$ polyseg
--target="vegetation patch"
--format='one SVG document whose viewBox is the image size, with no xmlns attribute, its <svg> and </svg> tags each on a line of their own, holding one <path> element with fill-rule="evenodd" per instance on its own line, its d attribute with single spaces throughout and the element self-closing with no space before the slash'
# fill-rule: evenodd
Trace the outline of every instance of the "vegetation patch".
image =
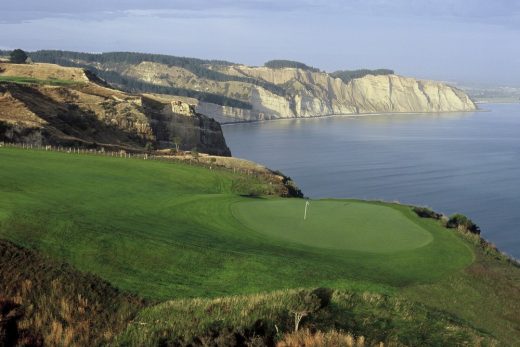
<svg viewBox="0 0 520 347">
<path fill-rule="evenodd" d="M 312 67 L 300 62 L 288 60 L 271 60 L 263 64 L 266 67 L 275 69 L 284 68 L 296 68 L 306 70 L 313 72 L 320 72 L 320 69 Z"/>
<path fill-rule="evenodd" d="M 382 342 L 386 346 L 458 346 L 491 343 L 495 340 L 487 334 L 474 329 L 466 323 L 440 311 L 432 311 L 423 306 L 400 299 L 377 294 L 359 293 L 341 290 L 334 291 L 323 288 L 314 290 L 293 290 L 243 296 L 237 296 L 209 299 L 199 299 L 168 301 L 142 310 L 124 333 L 118 338 L 118 343 L 129 346 L 152 345 L 203 345 L 209 341 L 224 346 L 236 346 L 238 341 L 259 345 L 273 345 L 278 340 L 281 346 L 296 346 L 287 342 L 300 338 L 294 335 L 315 335 L 317 331 L 336 333 L 336 338 L 346 339 L 348 335 L 355 340 L 362 341 L 368 346 L 377 345 Z M 308 312 L 301 320 L 298 329 L 295 329 L 295 306 Z M 316 297 L 316 302 L 301 299 Z"/>
<path fill-rule="evenodd" d="M 377 69 L 373 70 L 365 69 L 360 69 L 358 70 L 350 70 L 336 71 L 330 74 L 332 77 L 339 78 L 345 83 L 349 83 L 351 80 L 364 77 L 368 75 L 376 75 L 374 76 L 383 75 L 389 75 L 394 74 L 394 71 L 389 69 Z"/>
<path fill-rule="evenodd" d="M 65 86 L 71 86 L 81 84 L 81 83 L 74 81 L 69 80 L 51 79 L 45 79 L 47 80 L 33 78 L 29 77 L 9 76 L 0 76 L 0 82 L 8 82 L 21 84 L 32 85 L 42 85 Z"/>
<path fill-rule="evenodd" d="M 43 345 L 64 346 L 86 346 L 106 344 L 115 337 L 144 305 L 143 301 L 134 296 L 123 293 L 95 275 L 78 272 L 69 265 L 54 261 L 33 251 L 19 247 L 9 242 L 0 240 L 0 346 L 39 346 Z"/>
</svg>

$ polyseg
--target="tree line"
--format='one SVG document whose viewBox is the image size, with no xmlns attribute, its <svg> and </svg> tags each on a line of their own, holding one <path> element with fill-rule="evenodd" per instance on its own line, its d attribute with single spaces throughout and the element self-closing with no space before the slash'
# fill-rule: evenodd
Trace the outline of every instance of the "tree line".
<svg viewBox="0 0 520 347">
<path fill-rule="evenodd" d="M 275 69 L 284 68 L 296 68 L 306 70 L 313 72 L 320 72 L 320 69 L 306 65 L 306 64 L 300 62 L 289 60 L 271 60 L 263 64 L 265 65 L 263 66 Z"/>
<path fill-rule="evenodd" d="M 340 78 L 343 82 L 347 83 L 352 80 L 357 78 L 361 78 L 368 75 L 387 75 L 394 74 L 394 71 L 390 69 L 377 69 L 373 70 L 367 69 L 360 69 L 356 70 L 341 70 L 330 73 L 331 77 Z"/>
<path fill-rule="evenodd" d="M 81 64 L 89 66 L 96 64 L 108 65 L 115 64 L 123 64 L 136 65 L 146 61 L 156 63 L 183 68 L 191 72 L 201 78 L 222 82 L 237 81 L 257 85 L 271 92 L 280 96 L 285 96 L 285 90 L 274 84 L 261 79 L 244 76 L 238 76 L 230 75 L 211 69 L 210 66 L 231 66 L 237 64 L 221 60 L 205 60 L 196 58 L 180 57 L 167 55 L 131 52 L 86 53 L 54 50 L 42 50 L 30 53 L 31 58 L 37 62 L 43 62 L 69 66 L 77 66 Z"/>
</svg>

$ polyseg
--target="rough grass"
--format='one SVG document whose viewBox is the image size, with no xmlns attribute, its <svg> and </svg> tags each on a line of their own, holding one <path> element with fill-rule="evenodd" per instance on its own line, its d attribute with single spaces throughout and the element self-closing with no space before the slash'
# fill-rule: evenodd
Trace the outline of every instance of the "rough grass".
<svg viewBox="0 0 520 347">
<path fill-rule="evenodd" d="M 125 328 L 127 324 L 144 305 L 143 301 L 134 296 L 123 293 L 98 277 L 91 274 L 80 273 L 67 264 L 56 262 L 31 250 L 21 248 L 9 242 L 0 240 L 0 297 L 7 298 L 20 305 L 23 314 L 18 324 L 18 329 L 25 332 L 26 337 L 31 336 L 33 341 L 44 341 L 47 346 L 88 346 L 103 345 L 109 342 Z"/>
<path fill-rule="evenodd" d="M 437 282 L 432 284 L 415 285 L 403 289 L 401 294 L 410 300 L 423 302 L 431 307 L 449 312 L 461 318 L 472 322 L 474 326 L 486 331 L 491 332 L 497 337 L 503 346 L 520 346 L 520 266 L 510 261 L 494 250 L 487 248 L 482 249 L 476 244 L 476 260 L 472 265 Z M 468 239 L 476 236 L 467 234 Z"/>
<path fill-rule="evenodd" d="M 245 296 L 238 296 L 210 299 L 190 299 L 170 301 L 144 309 L 117 340 L 119 344 L 130 346 L 153 345 L 183 345 L 207 340 L 211 335 L 213 339 L 224 338 L 220 335 L 227 330 L 251 337 L 256 335 L 273 336 L 275 340 L 281 340 L 281 346 L 294 345 L 289 342 L 304 336 L 283 336 L 292 332 L 294 324 L 289 308 L 298 297 L 298 290 L 291 290 Z M 359 341 L 365 341 L 367 346 L 378 345 L 382 342 L 386 346 L 469 346 L 494 345 L 494 339 L 487 334 L 472 328 L 468 324 L 441 312 L 430 310 L 421 305 L 383 295 L 366 293 L 357 293 L 340 290 L 331 293 L 330 301 L 322 308 L 304 318 L 301 325 L 303 329 L 324 332 L 334 330 L 347 331 Z"/>
<path fill-rule="evenodd" d="M 233 181 L 246 179 L 253 187 L 260 183 L 254 178 L 225 171 L 208 170 L 183 164 L 146 161 L 0 148 L 0 192 L 0 209 L 3 213 L 0 223 L 0 236 L 25 246 L 40 250 L 53 257 L 70 263 L 81 270 L 95 273 L 122 289 L 134 292 L 148 298 L 161 299 L 250 293 L 303 286 L 327 286 L 337 288 L 358 288 L 386 292 L 411 284 L 433 281 L 468 265 L 472 260 L 472 251 L 455 235 L 432 221 L 420 219 L 406 206 L 395 206 L 406 220 L 411 219 L 433 236 L 433 241 L 419 248 L 386 254 L 347 250 L 331 250 L 286 242 L 250 230 L 232 215 L 231 205 L 252 199 L 239 196 L 233 190 Z"/>
</svg>

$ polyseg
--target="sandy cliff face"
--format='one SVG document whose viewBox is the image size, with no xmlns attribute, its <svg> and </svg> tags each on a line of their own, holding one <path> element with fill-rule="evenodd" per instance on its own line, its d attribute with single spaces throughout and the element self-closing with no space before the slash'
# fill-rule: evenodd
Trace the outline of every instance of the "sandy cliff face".
<svg viewBox="0 0 520 347">
<path fill-rule="evenodd" d="M 438 112 L 469 111 L 477 109 L 475 104 L 465 93 L 455 88 L 439 82 L 418 80 L 395 75 L 374 76 L 370 75 L 346 83 L 325 73 L 305 71 L 300 69 L 287 68 L 283 69 L 257 68 L 242 66 L 225 67 L 225 72 L 235 75 L 243 75 L 261 79 L 279 85 L 283 85 L 287 92 L 285 97 L 272 94 L 257 92 L 264 97 L 253 96 L 250 100 L 253 106 L 253 110 L 272 114 L 274 118 L 285 117 L 307 117 L 336 114 L 347 114 L 389 112 Z"/>
<path fill-rule="evenodd" d="M 340 79 L 323 72 L 313 72 L 294 68 L 274 69 L 263 67 L 252 67 L 240 65 L 222 66 L 214 66 L 210 68 L 226 75 L 251 78 L 255 80 L 267 82 L 283 88 L 284 93 L 275 93 L 259 85 L 233 81 L 222 82 L 207 80 L 179 67 L 166 67 L 161 64 L 144 62 L 127 70 L 129 76 L 162 85 L 171 85 L 236 98 L 251 105 L 250 109 L 218 105 L 206 102 L 195 101 L 198 111 L 213 117 L 223 123 L 230 122 L 302 117 L 312 117 L 337 114 L 350 114 L 390 112 L 440 112 L 471 111 L 477 109 L 472 100 L 462 91 L 440 82 L 419 80 L 395 75 L 367 76 L 345 83 Z"/>
<path fill-rule="evenodd" d="M 231 155 L 225 141 L 220 126 L 216 121 L 195 112 L 194 107 L 173 97 L 160 97 L 129 94 L 91 82 L 89 75 L 80 69 L 70 69 L 48 64 L 22 65 L 0 64 L 0 68 L 5 73 L 10 71 L 10 75 L 0 73 L 0 76 L 33 77 L 43 81 L 53 81 L 48 77 L 58 75 L 60 79 L 75 82 L 62 86 L 50 85 L 46 82 L 38 84 L 24 84 L 5 82 L 0 82 L 0 141 L 29 142 L 35 144 L 51 144 L 67 146 L 111 146 L 141 151 L 148 142 L 159 148 L 175 148 L 177 142 L 181 149 L 189 150 L 196 148 L 202 152 L 219 155 Z M 46 76 L 46 71 L 53 74 Z"/>
</svg>

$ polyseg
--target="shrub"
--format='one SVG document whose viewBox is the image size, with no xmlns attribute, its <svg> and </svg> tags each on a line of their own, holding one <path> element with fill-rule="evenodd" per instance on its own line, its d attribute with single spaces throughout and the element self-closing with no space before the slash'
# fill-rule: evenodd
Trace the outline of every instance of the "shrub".
<svg viewBox="0 0 520 347">
<path fill-rule="evenodd" d="M 443 215 L 432 210 L 426 207 L 413 207 L 413 210 L 419 217 L 424 218 L 429 218 L 439 220 L 443 217 Z"/>
<path fill-rule="evenodd" d="M 294 315 L 294 332 L 298 331 L 302 319 L 319 310 L 322 304 L 321 300 L 317 295 L 312 292 L 305 291 L 301 291 L 296 296 L 294 300 L 291 304 L 289 309 L 290 313 Z"/>
<path fill-rule="evenodd" d="M 465 216 L 461 214 L 455 214 L 451 216 L 447 222 L 446 226 L 449 228 L 457 229 L 461 229 L 464 231 L 479 235 L 480 235 L 480 229 L 472 220 Z"/>
<path fill-rule="evenodd" d="M 10 62 L 16 64 L 25 64 L 28 57 L 26 53 L 23 50 L 19 49 L 14 49 L 10 54 Z"/>
</svg>

